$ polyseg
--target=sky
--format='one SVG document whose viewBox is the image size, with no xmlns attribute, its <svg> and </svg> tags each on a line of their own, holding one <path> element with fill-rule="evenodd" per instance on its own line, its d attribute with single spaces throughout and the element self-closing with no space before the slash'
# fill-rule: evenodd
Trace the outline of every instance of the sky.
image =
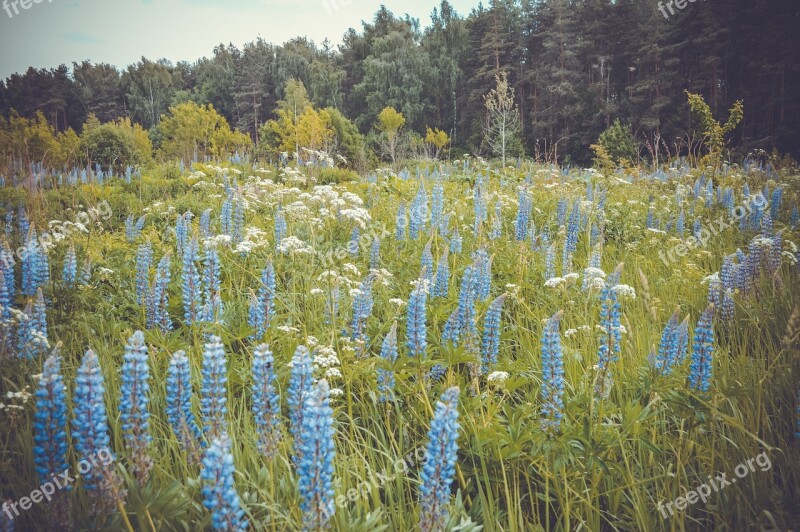
<svg viewBox="0 0 800 532">
<path fill-rule="evenodd" d="M 145 56 L 151 60 L 166 58 L 174 63 L 181 60 L 192 61 L 211 54 L 215 45 L 232 43 L 239 46 L 260 37 L 269 42 L 280 44 L 294 37 L 306 36 L 319 44 L 326 38 L 338 45 L 348 28 L 361 29 L 361 20 L 371 20 L 381 3 L 398 16 L 408 14 L 428 26 L 432 9 L 440 4 L 438 0 L 49 0 L 0 0 L 0 80 L 15 72 L 24 72 L 28 67 L 49 68 L 84 60 L 110 63 L 121 69 Z M 459 15 L 466 16 L 480 0 L 449 0 Z"/>
</svg>

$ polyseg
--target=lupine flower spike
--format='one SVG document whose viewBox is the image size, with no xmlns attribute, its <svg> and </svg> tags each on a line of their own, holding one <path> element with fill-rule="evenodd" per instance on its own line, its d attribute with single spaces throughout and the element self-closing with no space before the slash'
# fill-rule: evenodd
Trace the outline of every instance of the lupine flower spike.
<svg viewBox="0 0 800 532">
<path fill-rule="evenodd" d="M 302 436 L 302 426 L 304 413 L 303 406 L 305 399 L 310 392 L 314 383 L 311 354 L 306 346 L 300 345 L 296 349 L 291 362 L 291 372 L 287 397 L 287 402 L 289 409 L 290 429 L 295 441 L 295 448 L 297 454 L 303 449 L 298 443 Z M 300 455 L 296 454 L 295 462 L 299 464 Z"/>
<path fill-rule="evenodd" d="M 500 327 L 502 306 L 508 294 L 503 294 L 494 300 L 490 305 L 487 311 L 484 321 L 483 338 L 482 347 L 481 374 L 486 374 L 497 361 L 499 350 L 501 332 Z"/>
<path fill-rule="evenodd" d="M 202 432 L 196 423 L 192 408 L 192 399 L 193 395 L 189 360 L 184 351 L 178 351 L 172 355 L 169 365 L 166 383 L 167 418 L 172 429 L 183 449 L 189 452 L 191 461 L 198 457 L 198 447 L 202 437 Z"/>
<path fill-rule="evenodd" d="M 258 443 L 260 452 L 268 458 L 272 458 L 276 454 L 278 440 L 280 439 L 280 397 L 277 390 L 273 355 L 267 344 L 260 344 L 253 353 L 252 368 L 253 383 L 252 388 L 252 413 L 259 438 Z"/>
<path fill-rule="evenodd" d="M 140 331 L 136 331 L 128 341 L 123 359 L 121 393 L 119 405 L 121 426 L 124 433 L 125 444 L 130 454 L 133 466 L 132 470 L 140 485 L 144 485 L 148 479 L 153 463 L 148 453 L 148 446 L 152 438 L 148 432 L 149 422 L 148 404 L 149 400 L 149 378 L 148 349 L 144 342 L 144 334 Z"/>
<path fill-rule="evenodd" d="M 201 409 L 204 432 L 209 439 L 216 438 L 227 432 L 227 359 L 220 338 L 212 335 L 205 345 L 203 356 L 201 402 Z"/>
<path fill-rule="evenodd" d="M 710 304 L 700 317 L 697 325 L 695 329 L 692 349 L 689 382 L 690 386 L 695 390 L 701 393 L 709 392 L 713 368 L 714 334 L 713 326 L 714 306 Z"/>
<path fill-rule="evenodd" d="M 237 532 L 247 530 L 248 522 L 245 518 L 245 512 L 235 487 L 234 478 L 235 469 L 230 441 L 225 434 L 213 440 L 203 459 L 203 468 L 201 472 L 203 483 L 202 493 L 204 506 L 212 513 L 212 529 L 216 531 Z"/>
<path fill-rule="evenodd" d="M 305 398 L 303 404 L 303 415 L 300 440 L 296 443 L 299 459 L 297 463 L 298 486 L 301 498 L 301 508 L 303 512 L 303 530 L 312 531 L 325 530 L 328 526 L 328 522 L 335 510 L 333 503 L 334 499 L 333 481 L 335 452 L 333 422 L 333 411 L 330 405 L 330 390 L 327 381 L 322 379 Z"/>
<path fill-rule="evenodd" d="M 560 321 L 563 315 L 563 311 L 559 311 L 548 320 L 544 328 L 541 342 L 542 386 L 541 390 L 543 426 L 544 430 L 558 430 L 563 415 L 564 373 L 563 357 L 559 327 Z"/>
<path fill-rule="evenodd" d="M 428 442 L 426 460 L 420 472 L 420 528 L 422 532 L 444 531 L 448 518 L 448 506 L 450 498 L 450 487 L 455 477 L 458 447 L 457 441 L 459 428 L 458 419 L 459 387 L 453 387 L 446 390 L 437 404 L 428 434 Z"/>
</svg>

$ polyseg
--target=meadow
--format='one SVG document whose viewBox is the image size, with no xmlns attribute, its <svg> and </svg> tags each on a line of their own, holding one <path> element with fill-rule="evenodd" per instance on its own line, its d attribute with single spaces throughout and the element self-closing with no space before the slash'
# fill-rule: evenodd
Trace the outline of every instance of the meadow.
<svg viewBox="0 0 800 532">
<path fill-rule="evenodd" d="M 47 176 L 34 188 L 10 180 L 0 189 L 2 254 L 0 284 L 0 486 L 2 530 L 388 530 L 791 530 L 800 523 L 800 307 L 799 218 L 800 173 L 750 160 L 710 174 L 677 160 L 669 170 L 600 171 L 521 162 L 504 168 L 479 159 L 412 163 L 397 172 L 385 167 L 363 176 L 307 165 L 263 166 L 238 158 L 233 162 L 152 165 L 137 173 Z M 74 480 L 68 489 L 54 489 L 50 499 L 12 507 L 66 469 Z"/>
</svg>

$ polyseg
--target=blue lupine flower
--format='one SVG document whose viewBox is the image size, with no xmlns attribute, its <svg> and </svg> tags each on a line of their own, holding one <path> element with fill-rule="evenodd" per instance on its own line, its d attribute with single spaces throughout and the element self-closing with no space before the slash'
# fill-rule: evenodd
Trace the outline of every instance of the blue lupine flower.
<svg viewBox="0 0 800 532">
<path fill-rule="evenodd" d="M 689 385 L 695 390 L 699 392 L 704 393 L 709 390 L 712 373 L 714 342 L 713 317 L 714 313 L 714 307 L 710 304 L 700 317 L 694 333 L 694 337 L 692 349 L 689 381 Z"/>
<path fill-rule="evenodd" d="M 560 198 L 557 205 L 557 224 L 560 226 L 565 224 L 566 220 L 567 202 L 565 198 Z"/>
<path fill-rule="evenodd" d="M 406 206 L 405 202 L 401 202 L 399 206 L 396 217 L 396 224 L 395 237 L 397 241 L 405 240 L 406 236 L 406 227 L 407 219 Z"/>
<path fill-rule="evenodd" d="M 722 284 L 717 274 L 715 274 L 709 278 L 709 286 L 708 290 L 707 303 L 715 306 L 716 307 L 721 305 Z"/>
<path fill-rule="evenodd" d="M 149 372 L 147 348 L 144 342 L 144 334 L 140 331 L 136 331 L 129 339 L 125 349 L 122 368 L 122 379 L 119 405 L 121 426 L 124 434 L 126 447 L 130 452 L 133 464 L 133 471 L 140 484 L 144 485 L 148 477 L 152 462 L 148 455 L 147 450 L 148 445 L 152 439 L 148 431 L 149 419 L 148 405 L 149 401 Z"/>
<path fill-rule="evenodd" d="M 500 201 L 497 201 L 495 205 L 495 213 L 493 218 L 492 223 L 490 234 L 490 240 L 496 240 L 501 237 L 502 231 L 502 218 L 501 207 L 502 205 Z"/>
<path fill-rule="evenodd" d="M 450 253 L 457 254 L 462 251 L 462 246 L 463 240 L 459 232 L 457 226 L 455 230 L 450 239 L 449 248 Z"/>
<path fill-rule="evenodd" d="M 486 221 L 487 213 L 485 193 L 482 188 L 481 183 L 476 180 L 473 196 L 474 210 L 474 221 L 473 230 L 475 234 L 479 233 L 482 223 Z"/>
<path fill-rule="evenodd" d="M 444 252 L 438 263 L 435 275 L 435 282 L 433 292 L 434 297 L 447 297 L 449 290 L 449 280 L 450 272 L 448 258 L 449 250 L 445 248 Z"/>
<path fill-rule="evenodd" d="M 615 287 L 618 283 L 622 269 L 621 263 L 607 280 L 605 286 L 600 294 L 601 307 L 600 324 L 602 330 L 600 346 L 598 353 L 598 368 L 600 376 L 596 386 L 599 395 L 604 396 L 610 390 L 611 380 L 610 365 L 616 360 L 620 352 L 621 331 L 620 316 L 620 305 Z"/>
<path fill-rule="evenodd" d="M 254 332 L 251 338 L 261 340 L 269 327 L 271 320 L 275 313 L 276 288 L 275 273 L 272 260 L 268 260 L 267 264 L 262 271 L 261 280 L 257 296 L 251 299 L 249 318 L 249 326 L 253 328 Z"/>
<path fill-rule="evenodd" d="M 260 452 L 268 458 L 272 458 L 277 450 L 277 444 L 280 437 L 280 397 L 278 393 L 276 383 L 277 377 L 275 372 L 273 355 L 267 344 L 261 344 L 255 348 L 253 353 L 252 368 L 253 383 L 252 388 L 252 413 L 259 439 L 258 444 Z"/>
<path fill-rule="evenodd" d="M 335 449 L 333 423 L 333 411 L 330 405 L 330 389 L 326 380 L 321 380 L 305 397 L 302 407 L 303 413 L 300 439 L 295 442 L 297 454 L 300 458 L 297 463 L 298 487 L 301 499 L 300 506 L 303 512 L 303 530 L 315 531 L 327 529 L 330 517 L 335 513 L 333 484 Z"/>
<path fill-rule="evenodd" d="M 433 260 L 433 256 L 431 248 L 432 240 L 430 240 L 426 245 L 423 251 L 421 258 L 421 274 L 425 280 L 432 284 L 434 276 Z"/>
<path fill-rule="evenodd" d="M 211 233 L 211 217 L 212 209 L 206 209 L 201 215 L 199 224 L 200 238 L 202 239 L 206 239 L 212 236 Z"/>
<path fill-rule="evenodd" d="M 74 287 L 77 280 L 77 260 L 74 246 L 70 246 L 67 251 L 65 257 L 62 272 L 62 280 L 65 287 L 69 288 Z"/>
<path fill-rule="evenodd" d="M 30 225 L 26 210 L 24 205 L 20 205 L 18 211 L 18 227 L 20 236 L 24 237 L 28 234 L 30 229 Z"/>
<path fill-rule="evenodd" d="M 395 376 L 392 370 L 377 369 L 377 388 L 380 395 L 378 399 L 382 402 L 390 400 L 394 397 Z M 394 322 L 389 332 L 383 340 L 380 356 L 385 361 L 390 364 L 394 364 L 398 356 L 397 339 L 397 322 Z"/>
<path fill-rule="evenodd" d="M 768 253 L 767 262 L 770 274 L 773 274 L 780 268 L 783 250 L 783 235 L 782 231 L 775 234 L 772 238 Z"/>
<path fill-rule="evenodd" d="M 236 490 L 234 479 L 235 469 L 230 441 L 225 434 L 213 440 L 203 459 L 203 467 L 201 471 L 203 502 L 204 506 L 212 513 L 212 530 L 231 532 L 245 531 L 248 525 L 242 503 Z"/>
<path fill-rule="evenodd" d="M 139 245 L 137 252 L 136 267 L 136 287 L 137 303 L 141 305 L 145 304 L 148 298 L 150 273 L 149 272 L 151 266 L 153 255 L 151 244 L 148 241 Z"/>
<path fill-rule="evenodd" d="M 415 287 L 412 291 L 409 299 L 407 311 L 407 343 L 411 356 L 423 356 L 427 347 L 427 326 L 426 313 L 427 283 L 424 279 L 420 278 L 416 283 Z"/>
<path fill-rule="evenodd" d="M 489 306 L 484 321 L 484 325 L 481 354 L 482 356 L 481 373 L 486 374 L 497 361 L 499 350 L 501 332 L 500 327 L 502 306 L 508 294 L 503 294 L 495 299 Z"/>
<path fill-rule="evenodd" d="M 202 321 L 207 322 L 214 322 L 218 318 L 221 311 L 220 280 L 220 265 L 219 256 L 217 250 L 214 246 L 208 246 L 205 250 L 202 281 L 203 285 L 204 303 Z"/>
<path fill-rule="evenodd" d="M 276 247 L 287 235 L 287 225 L 284 213 L 281 206 L 279 206 L 275 214 L 274 224 L 275 226 L 275 241 Z"/>
<path fill-rule="evenodd" d="M 237 192 L 234 197 L 232 231 L 232 240 L 233 245 L 237 245 L 242 242 L 244 235 L 245 209 L 244 200 L 240 193 Z"/>
<path fill-rule="evenodd" d="M 201 400 L 201 409 L 204 432 L 209 439 L 218 437 L 227 432 L 227 358 L 223 346 L 219 337 L 211 335 L 203 353 Z"/>
<path fill-rule="evenodd" d="M 442 222 L 442 217 L 444 202 L 444 188 L 441 184 L 437 183 L 433 188 L 431 200 L 431 229 L 441 228 Z"/>
<path fill-rule="evenodd" d="M 176 244 L 178 257 L 183 257 L 184 251 L 188 240 L 190 228 L 190 221 L 188 216 L 189 212 L 177 216 L 175 232 L 176 236 Z"/>
<path fill-rule="evenodd" d="M 476 297 L 484 301 L 488 299 L 490 295 L 492 274 L 491 270 L 492 264 L 492 260 L 485 249 L 481 248 L 476 251 L 474 255 L 476 273 L 477 275 L 477 282 L 475 286 Z"/>
<path fill-rule="evenodd" d="M 795 204 L 792 210 L 790 217 L 790 226 L 792 230 L 796 229 L 800 224 L 800 210 L 796 204 Z"/>
<path fill-rule="evenodd" d="M 381 242 L 379 238 L 375 236 L 372 241 L 371 245 L 370 254 L 370 270 L 376 270 L 380 268 L 380 258 Z"/>
<path fill-rule="evenodd" d="M 229 195 L 224 201 L 221 209 L 220 218 L 220 228 L 221 234 L 231 236 L 233 227 L 232 216 L 232 211 L 233 207 L 232 203 L 232 199 Z"/>
<path fill-rule="evenodd" d="M 36 412 L 34 416 L 34 459 L 38 476 L 42 483 L 50 480 L 51 474 L 59 474 L 68 469 L 66 457 L 67 450 L 66 427 L 67 406 L 66 399 L 66 391 L 60 371 L 60 357 L 54 353 L 45 361 L 36 392 Z"/>
<path fill-rule="evenodd" d="M 168 421 L 179 442 L 184 450 L 191 451 L 196 449 L 198 443 L 202 438 L 202 432 L 196 422 L 191 406 L 193 394 L 189 361 L 184 351 L 178 351 L 171 356 L 166 383 L 166 411 Z"/>
<path fill-rule="evenodd" d="M 678 216 L 676 224 L 676 230 L 678 235 L 682 237 L 685 231 L 685 213 L 682 208 Z"/>
<path fill-rule="evenodd" d="M 654 223 L 654 213 L 652 205 L 651 204 L 648 208 L 648 212 L 646 222 L 646 228 L 648 229 L 655 228 Z"/>
<path fill-rule="evenodd" d="M 195 263 L 197 256 L 198 243 L 196 239 L 192 239 L 186 245 L 183 256 L 182 281 L 182 294 L 184 310 L 184 318 L 187 325 L 191 325 L 199 320 L 203 304 L 203 295 L 201 285 L 200 275 Z"/>
<path fill-rule="evenodd" d="M 548 320 L 543 330 L 541 342 L 542 385 L 541 390 L 543 426 L 548 430 L 558 430 L 562 417 L 563 419 L 564 369 L 563 357 L 559 327 L 560 321 L 563 315 L 563 311 L 559 311 Z"/>
<path fill-rule="evenodd" d="M 528 229 L 530 224 L 530 217 L 532 209 L 532 199 L 529 190 L 524 187 L 520 188 L 517 216 L 515 223 L 515 237 L 517 241 L 526 241 Z"/>
<path fill-rule="evenodd" d="M 9 246 L 8 242 L 4 241 L 2 243 L 2 249 L 0 249 L 0 261 L 4 267 L 6 289 L 8 293 L 9 300 L 13 300 L 15 296 L 16 292 L 14 269 L 14 265 L 15 263 L 14 258 Z"/>
<path fill-rule="evenodd" d="M 773 191 L 771 199 L 771 205 L 770 209 L 771 217 L 774 221 L 779 219 L 780 209 L 782 201 L 783 190 L 780 186 Z"/>
<path fill-rule="evenodd" d="M 10 316 L 11 301 L 12 301 L 11 295 L 8 290 L 7 285 L 6 276 L 13 275 L 13 271 L 8 271 L 2 261 L 0 261 L 0 322 Z"/>
<path fill-rule="evenodd" d="M 452 387 L 443 392 L 441 398 L 437 403 L 428 434 L 428 441 L 426 459 L 420 473 L 420 529 L 424 532 L 444 531 L 448 516 L 448 506 L 450 498 L 450 487 L 455 477 L 458 448 L 457 440 L 460 426 L 458 422 L 458 409 L 459 387 Z"/>
<path fill-rule="evenodd" d="M 724 321 L 727 321 L 733 318 L 735 309 L 734 300 L 732 294 L 732 289 L 725 289 L 722 298 L 722 303 L 721 316 Z"/>
<path fill-rule="evenodd" d="M 357 225 L 352 228 L 350 239 L 347 248 L 348 253 L 352 256 L 357 256 L 359 253 L 360 229 Z"/>
<path fill-rule="evenodd" d="M 78 455 L 82 458 L 96 456 L 100 453 L 110 453 L 110 441 L 104 397 L 105 390 L 103 374 L 97 356 L 92 350 L 88 350 L 85 354 L 76 375 L 76 386 L 73 397 L 73 418 L 71 435 Z M 103 488 L 104 481 L 114 472 L 109 464 L 106 468 L 96 466 L 82 476 L 83 485 L 88 490 L 98 490 Z"/>
<path fill-rule="evenodd" d="M 22 314 L 17 316 L 17 324 L 15 344 L 17 356 L 30 359 L 34 357 L 39 351 L 38 346 L 33 345 L 34 338 L 33 335 L 33 305 L 29 300 Z"/>
<path fill-rule="evenodd" d="M 682 358 L 682 353 L 679 352 L 680 345 L 681 325 L 679 321 L 680 311 L 680 307 L 678 307 L 669 320 L 664 329 L 659 346 L 655 367 L 657 371 L 664 375 L 670 375 L 675 365 L 679 364 Z"/>
<path fill-rule="evenodd" d="M 545 259 L 545 281 L 556 277 L 555 260 L 555 243 L 553 243 L 548 247 Z"/>
<path fill-rule="evenodd" d="M 353 312 L 351 327 L 351 338 L 361 342 L 362 350 L 359 350 L 358 355 L 363 355 L 363 346 L 368 342 L 368 338 L 366 334 L 366 320 L 371 315 L 373 304 L 372 286 L 373 280 L 372 274 L 366 276 L 355 293 L 352 304 Z"/>
<path fill-rule="evenodd" d="M 162 257 L 157 267 L 149 298 L 149 313 L 147 323 L 148 328 L 157 327 L 164 331 L 172 331 L 172 322 L 168 313 L 168 304 L 169 300 L 168 287 L 171 276 L 170 267 L 171 261 L 169 252 Z"/>
<path fill-rule="evenodd" d="M 302 438 L 301 430 L 304 414 L 303 407 L 305 399 L 311 392 L 314 382 L 311 354 L 306 346 L 299 345 L 296 349 L 291 361 L 291 371 L 288 391 L 287 394 L 287 403 L 289 407 L 290 428 L 295 441 L 295 449 L 301 449 L 297 442 Z M 298 454 L 296 458 L 300 458 Z"/>
<path fill-rule="evenodd" d="M 476 270 L 474 265 L 470 265 L 465 270 L 461 283 L 459 291 L 458 304 L 456 311 L 456 318 L 451 337 L 454 343 L 458 342 L 463 334 L 467 333 L 471 334 L 476 332 L 476 326 L 475 321 L 476 315 L 475 304 L 478 279 Z"/>
</svg>

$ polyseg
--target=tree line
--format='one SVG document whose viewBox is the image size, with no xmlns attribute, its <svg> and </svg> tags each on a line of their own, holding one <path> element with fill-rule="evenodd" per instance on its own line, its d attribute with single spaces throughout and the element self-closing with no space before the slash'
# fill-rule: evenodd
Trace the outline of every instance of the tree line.
<svg viewBox="0 0 800 532">
<path fill-rule="evenodd" d="M 209 56 L 191 63 L 143 58 L 121 70 L 112 65 L 86 61 L 12 75 L 0 84 L 0 113 L 6 126 L 13 116 L 45 122 L 59 135 L 71 129 L 80 133 L 86 124 L 123 123 L 145 130 L 157 150 L 161 147 L 160 124 L 171 108 L 190 102 L 210 108 L 257 147 L 272 143 L 288 116 L 299 117 L 301 111 L 285 108 L 290 80 L 301 83 L 311 106 L 321 114 L 307 119 L 339 123 L 340 133 L 365 137 L 368 147 L 385 141 L 377 116 L 388 107 L 403 115 L 405 129 L 425 135 L 429 127 L 447 135 L 453 153 L 496 154 L 496 143 L 485 135 L 491 115 L 485 100 L 502 72 L 520 120 L 502 146 L 505 153 L 570 163 L 586 163 L 593 157 L 590 147 L 618 118 L 637 140 L 639 155 L 660 159 L 685 152 L 692 145 L 690 108 L 686 105 L 686 90 L 703 96 L 714 114 L 724 116 L 736 101 L 743 100 L 746 113 L 733 141 L 743 150 L 776 148 L 797 155 L 800 144 L 800 10 L 794 0 L 711 0 L 695 3 L 666 19 L 652 0 L 491 0 L 460 16 L 446 0 L 432 10 L 430 24 L 423 28 L 418 20 L 394 15 L 383 6 L 360 30 L 349 29 L 338 48 L 299 37 L 277 46 L 260 38 L 241 47 L 218 45 Z"/>
</svg>

